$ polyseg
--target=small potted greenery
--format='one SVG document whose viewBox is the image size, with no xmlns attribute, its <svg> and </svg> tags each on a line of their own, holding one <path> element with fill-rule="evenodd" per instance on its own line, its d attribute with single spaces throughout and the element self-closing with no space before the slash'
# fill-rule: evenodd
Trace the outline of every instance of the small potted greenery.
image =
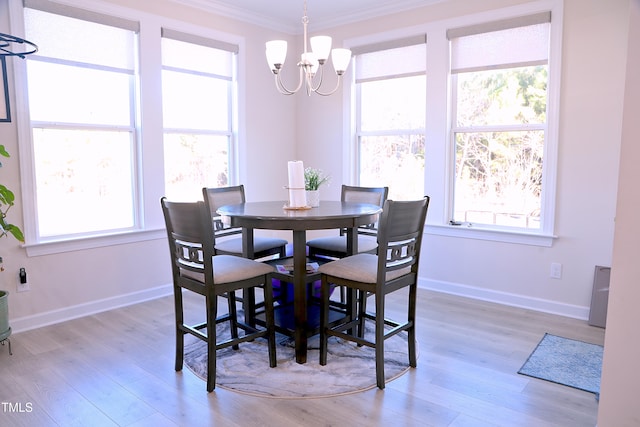
<svg viewBox="0 0 640 427">
<path fill-rule="evenodd" d="M 0 237 L 8 236 L 10 234 L 14 236 L 19 241 L 24 243 L 24 237 L 23 233 L 19 227 L 13 224 L 6 222 L 7 213 L 14 204 L 15 197 L 13 192 L 0 183 Z M 10 156 L 3 145 L 0 145 L 0 155 L 8 158 Z M 2 165 L 0 162 L 0 168 Z"/>
<path fill-rule="evenodd" d="M 13 192 L 4 185 L 0 184 L 0 238 L 10 235 L 13 235 L 19 242 L 24 242 L 24 237 L 23 233 L 19 227 L 6 221 L 7 212 L 14 204 L 15 197 Z M 11 354 L 11 345 L 9 339 L 11 332 L 8 320 L 8 291 L 0 290 L 0 342 L 9 341 L 9 353 Z M 8 158 L 10 156 L 3 145 L 0 145 L 0 155 Z M 0 271 L 4 270 L 2 263 L 2 257 L 0 257 Z M 0 162 L 0 167 L 3 165 Z"/>
<path fill-rule="evenodd" d="M 304 174 L 307 203 L 310 207 L 315 207 L 319 206 L 319 189 L 321 185 L 329 181 L 329 177 L 323 174 L 322 170 L 308 167 L 309 168 L 305 168 Z"/>
</svg>

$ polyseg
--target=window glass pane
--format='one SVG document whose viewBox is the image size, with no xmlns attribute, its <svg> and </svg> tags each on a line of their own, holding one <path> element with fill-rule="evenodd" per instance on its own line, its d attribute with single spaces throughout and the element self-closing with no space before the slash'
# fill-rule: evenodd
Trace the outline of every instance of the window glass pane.
<svg viewBox="0 0 640 427">
<path fill-rule="evenodd" d="M 425 141 L 423 133 L 415 135 L 394 135 L 361 137 L 359 146 L 360 158 L 360 186 L 389 186 L 389 198 L 397 200 L 406 200 L 424 197 L 424 171 Z"/>
<path fill-rule="evenodd" d="M 229 139 L 225 136 L 182 134 L 165 134 L 164 141 L 165 175 L 165 194 L 169 199 L 191 201 L 202 199 L 202 186 L 219 187 L 229 185 L 228 171 L 229 167 L 228 161 L 229 157 Z"/>
<path fill-rule="evenodd" d="M 59 235 L 91 232 L 107 229 L 118 229 L 129 228 L 134 225 L 133 212 L 132 142 L 130 133 L 101 131 L 34 129 L 33 134 L 37 200 L 39 227 L 40 236 L 47 237 Z"/>
<path fill-rule="evenodd" d="M 163 66 L 168 66 L 182 69 L 198 71 L 205 73 L 231 77 L 233 69 L 233 54 L 230 52 L 196 44 L 179 41 L 167 38 L 162 38 L 162 60 Z"/>
<path fill-rule="evenodd" d="M 27 63 L 29 87 L 29 102 L 31 119 L 37 121 L 90 124 L 130 126 L 131 122 L 130 100 L 131 76 L 127 74 L 43 62 L 34 60 Z"/>
<path fill-rule="evenodd" d="M 163 98 L 163 119 L 165 128 L 173 128 L 207 130 L 229 130 L 229 81 L 204 76 L 164 70 L 162 74 Z"/>
<path fill-rule="evenodd" d="M 540 124 L 546 122 L 547 77 L 547 66 L 534 66 L 509 69 L 463 73 L 456 75 L 457 83 L 457 126 L 463 126 L 530 124 Z"/>
<path fill-rule="evenodd" d="M 360 84 L 360 130 L 365 132 L 369 131 L 399 129 L 424 129 L 426 101 L 426 76 L 416 76 L 367 82 Z"/>
<path fill-rule="evenodd" d="M 135 65 L 134 43 L 135 33 L 132 31 L 32 9 L 25 8 L 25 36 L 27 40 L 36 40 L 39 49 L 37 55 L 55 58 L 63 58 L 68 60 L 119 68 L 133 70 Z"/>
<path fill-rule="evenodd" d="M 455 213 L 453 218 L 457 221 L 526 228 L 540 228 L 540 221 L 544 135 L 544 131 L 523 131 L 519 132 L 482 132 L 456 133 Z"/>
</svg>

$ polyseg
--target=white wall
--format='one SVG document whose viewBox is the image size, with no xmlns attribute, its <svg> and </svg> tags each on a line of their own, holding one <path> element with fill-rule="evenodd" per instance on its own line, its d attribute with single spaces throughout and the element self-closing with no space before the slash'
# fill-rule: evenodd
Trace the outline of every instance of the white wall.
<svg viewBox="0 0 640 427">
<path fill-rule="evenodd" d="M 610 265 L 613 242 L 613 224 L 617 186 L 626 49 L 628 0 L 566 0 L 564 14 L 563 71 L 556 228 L 557 240 L 551 248 L 428 235 L 425 239 L 426 251 L 421 268 L 421 284 L 425 286 L 580 317 L 588 315 L 594 265 Z M 326 191 L 325 197 L 338 197 L 340 184 L 349 181 L 343 159 L 343 97 L 339 94 L 326 98 L 301 96 L 286 97 L 276 93 L 264 56 L 264 41 L 284 36 L 296 44 L 297 37 L 282 35 L 270 30 L 220 17 L 163 0 L 151 2 L 130 2 L 126 0 L 110 0 L 108 4 L 143 10 L 244 37 L 246 53 L 242 70 L 247 76 L 246 89 L 242 95 L 244 131 L 241 135 L 241 182 L 246 183 L 248 199 L 286 198 L 281 187 L 286 183 L 286 160 L 298 158 L 331 174 L 333 183 Z M 1 239 L 0 247 L 7 269 L 1 276 L 1 288 L 10 290 L 10 316 L 15 330 L 62 318 L 167 292 L 170 276 L 164 239 L 98 249 L 29 258 L 15 241 Z M 332 35 L 338 45 L 343 40 L 483 11 L 527 3 L 527 0 L 489 0 L 481 2 L 451 0 L 414 11 L 323 31 Z M 27 293 L 15 294 L 15 276 L 22 265 L 29 271 L 33 289 Z M 12 153 L 17 152 L 17 133 L 13 124 L 0 124 L 0 135 Z M 17 160 L 6 161 L 0 176 L 15 188 L 19 188 Z M 563 279 L 549 279 L 550 262 L 563 263 Z M 20 223 L 22 194 L 18 194 L 18 202 L 12 214 Z M 4 8 L 2 1 L 0 31 L 6 28 Z"/>
<path fill-rule="evenodd" d="M 640 223 L 637 218 L 640 207 L 640 172 L 636 163 L 640 156 L 640 123 L 638 119 L 640 113 L 640 0 L 630 0 L 630 22 L 624 111 L 619 185 L 609 305 L 605 343 L 603 371 L 598 420 L 598 427 L 628 427 L 640 425 L 640 409 L 637 398 L 640 394 L 640 373 L 637 368 L 637 363 L 640 358 L 640 335 L 637 328 L 640 323 L 640 311 L 637 306 L 640 299 L 640 288 L 637 281 L 640 276 L 640 264 L 637 258 L 637 247 L 640 236 Z"/>
</svg>

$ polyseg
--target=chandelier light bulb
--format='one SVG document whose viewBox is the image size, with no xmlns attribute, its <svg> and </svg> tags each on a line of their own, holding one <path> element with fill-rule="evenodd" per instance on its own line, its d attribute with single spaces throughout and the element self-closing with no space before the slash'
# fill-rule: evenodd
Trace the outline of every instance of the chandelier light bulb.
<svg viewBox="0 0 640 427">
<path fill-rule="evenodd" d="M 270 67 L 274 72 L 282 67 L 285 61 L 287 52 L 287 42 L 283 40 L 274 40 L 266 43 L 266 56 Z"/>
<path fill-rule="evenodd" d="M 322 64 L 327 60 L 329 56 L 331 51 L 332 39 L 330 36 L 316 36 L 310 38 L 310 43 L 312 51 L 316 57 L 318 61 Z"/>
<path fill-rule="evenodd" d="M 339 75 L 341 75 L 345 72 L 349 65 L 351 58 L 351 50 L 342 48 L 335 48 L 331 53 L 332 61 L 334 68 L 335 72 Z"/>
</svg>

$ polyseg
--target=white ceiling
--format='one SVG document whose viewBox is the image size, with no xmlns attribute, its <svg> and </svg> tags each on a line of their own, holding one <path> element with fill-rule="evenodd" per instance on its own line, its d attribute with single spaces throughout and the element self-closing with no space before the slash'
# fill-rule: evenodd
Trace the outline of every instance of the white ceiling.
<svg viewBox="0 0 640 427">
<path fill-rule="evenodd" d="M 194 6 L 240 20 L 290 33 L 300 33 L 302 29 L 301 21 L 304 10 L 304 0 L 173 0 L 180 3 Z M 310 31 L 348 23 L 416 8 L 431 4 L 438 3 L 447 0 L 307 0 L 307 14 L 309 18 L 309 27 Z"/>
</svg>

